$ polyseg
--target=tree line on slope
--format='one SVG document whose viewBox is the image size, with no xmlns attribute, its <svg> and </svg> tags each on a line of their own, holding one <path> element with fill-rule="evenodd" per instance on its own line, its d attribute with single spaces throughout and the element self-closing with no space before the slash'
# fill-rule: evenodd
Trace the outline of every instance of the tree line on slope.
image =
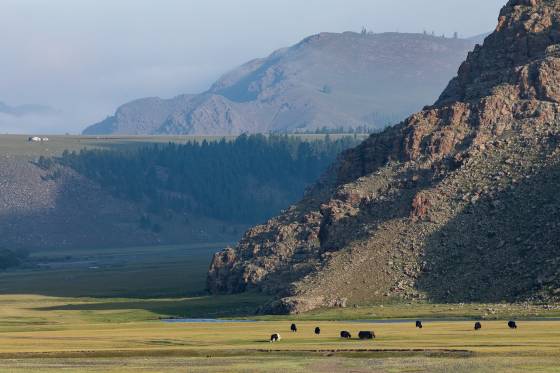
<svg viewBox="0 0 560 373">
<path fill-rule="evenodd" d="M 205 141 L 182 144 L 173 143 L 152 145 L 133 150 L 83 150 L 79 152 L 65 152 L 58 161 L 95 181 L 118 197 L 143 203 L 151 214 L 164 214 L 170 211 L 178 213 L 190 213 L 230 222 L 254 224 L 264 221 L 303 196 L 304 190 L 318 178 L 342 151 L 360 143 L 357 136 L 348 136 L 333 140 L 328 136 L 308 141 L 297 136 L 279 135 L 242 135 L 232 141 L 223 140 L 214 142 Z"/>
</svg>

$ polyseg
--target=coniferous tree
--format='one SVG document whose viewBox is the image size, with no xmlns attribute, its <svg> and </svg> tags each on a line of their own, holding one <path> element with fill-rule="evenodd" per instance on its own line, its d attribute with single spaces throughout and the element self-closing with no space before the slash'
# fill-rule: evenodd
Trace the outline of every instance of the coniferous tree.
<svg viewBox="0 0 560 373">
<path fill-rule="evenodd" d="M 265 220 L 302 197 L 303 191 L 320 176 L 341 151 L 356 145 L 359 141 L 356 137 L 348 136 L 333 140 L 328 133 L 322 139 L 309 141 L 293 135 L 242 135 L 233 141 L 208 141 L 146 146 L 132 151 L 114 150 L 87 150 L 63 154 L 59 161 L 69 166 L 108 189 L 116 196 L 144 204 L 149 213 L 165 216 L 170 210 L 180 214 L 191 213 L 228 221 L 252 224 Z M 147 217 L 139 217 L 139 225 L 145 229 L 159 230 L 163 227 L 154 227 Z"/>
</svg>

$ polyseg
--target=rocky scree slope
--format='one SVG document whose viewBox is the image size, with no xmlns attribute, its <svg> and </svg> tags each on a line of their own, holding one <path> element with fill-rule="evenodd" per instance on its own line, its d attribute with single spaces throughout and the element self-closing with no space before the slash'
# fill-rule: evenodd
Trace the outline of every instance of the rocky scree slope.
<svg viewBox="0 0 560 373">
<path fill-rule="evenodd" d="M 198 216 L 188 215 L 189 221 L 197 222 L 192 224 L 185 222 L 186 216 L 169 215 L 164 218 L 148 213 L 143 203 L 132 202 L 115 196 L 105 187 L 73 170 L 54 161 L 42 163 L 25 156 L 0 155 L 0 246 L 13 249 L 38 250 L 52 248 L 73 248 L 126 247 L 133 246 L 207 242 L 211 239 L 222 242 L 232 241 L 236 235 L 222 232 L 221 227 L 226 223 Z M 159 224 L 165 228 L 160 231 L 141 227 L 141 217 L 150 217 L 153 223 Z"/>
<path fill-rule="evenodd" d="M 560 178 L 560 0 L 511 0 L 501 11 L 496 31 L 470 54 L 437 102 L 382 133 L 373 135 L 358 147 L 345 153 L 303 200 L 266 224 L 249 230 L 238 245 L 215 255 L 208 276 L 208 288 L 215 293 L 233 293 L 255 290 L 276 294 L 277 300 L 263 308 L 262 312 L 297 313 L 323 307 L 386 301 L 392 299 L 428 299 L 440 302 L 549 300 L 560 299 L 560 196 L 557 191 Z"/>
<path fill-rule="evenodd" d="M 450 39 L 425 35 L 390 33 L 365 35 L 348 32 L 342 34 L 324 33 L 312 36 L 294 46 L 276 51 L 267 58 L 253 60 L 222 77 L 206 92 L 196 95 L 184 95 L 171 99 L 150 98 L 134 101 L 119 108 L 115 115 L 85 129 L 84 134 L 232 135 L 250 133 L 313 131 L 319 128 L 347 128 L 366 127 L 380 129 L 420 109 L 427 102 L 433 102 L 452 76 L 467 54 L 480 39 Z"/>
<path fill-rule="evenodd" d="M 47 167 L 25 158 L 8 155 L 1 155 L 0 160 L 0 242 L 2 246 L 10 248 L 37 249 L 60 247 L 87 247 L 154 244 L 158 243 L 158 235 L 140 230 L 137 223 L 142 211 L 130 203 L 114 198 L 99 186 L 68 168 L 57 166 Z"/>
</svg>

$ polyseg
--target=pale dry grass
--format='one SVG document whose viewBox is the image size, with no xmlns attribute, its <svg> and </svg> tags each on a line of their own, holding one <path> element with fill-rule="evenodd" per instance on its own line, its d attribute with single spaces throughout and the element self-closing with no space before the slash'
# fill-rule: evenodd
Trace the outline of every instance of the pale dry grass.
<svg viewBox="0 0 560 373">
<path fill-rule="evenodd" d="M 58 298 L 29 295 L 0 296 L 0 371 L 19 372 L 45 371 L 94 372 L 172 372 L 177 371 L 200 372 L 273 372 L 290 371 L 313 372 L 336 371 L 426 372 L 529 371 L 556 372 L 560 363 L 560 321 L 521 321 L 517 330 L 508 329 L 505 321 L 484 321 L 482 331 L 474 332 L 472 321 L 440 322 L 425 322 L 422 330 L 416 329 L 413 322 L 404 324 L 367 324 L 348 321 L 298 321 L 299 333 L 289 332 L 290 322 L 286 319 L 244 323 L 213 324 L 167 323 L 155 320 L 155 313 L 142 308 L 142 302 L 150 303 L 163 300 L 107 300 Z M 350 330 L 355 336 L 359 330 L 374 330 L 377 335 L 376 341 L 342 340 L 338 337 L 340 330 Z M 267 341 L 272 332 L 281 332 L 283 341 L 273 344 Z M 320 325 L 322 332 L 320 336 L 314 336 L 313 328 Z"/>
<path fill-rule="evenodd" d="M 40 156 L 51 157 L 60 156 L 64 150 L 73 151 L 79 151 L 83 149 L 135 149 L 146 145 L 174 143 L 201 142 L 205 140 L 209 142 L 218 141 L 222 139 L 229 141 L 235 140 L 236 136 L 194 136 L 190 135 L 158 136 L 87 136 L 65 135 L 47 135 L 50 141 L 43 143 L 31 143 L 27 141 L 29 135 L 0 135 L 0 157 L 16 157 L 34 159 Z M 293 134 L 292 136 L 308 141 L 322 140 L 327 135 L 321 134 Z M 328 136 L 334 140 L 353 135 L 345 134 L 332 134 Z M 359 139 L 364 139 L 369 136 L 360 134 L 355 136 Z"/>
</svg>

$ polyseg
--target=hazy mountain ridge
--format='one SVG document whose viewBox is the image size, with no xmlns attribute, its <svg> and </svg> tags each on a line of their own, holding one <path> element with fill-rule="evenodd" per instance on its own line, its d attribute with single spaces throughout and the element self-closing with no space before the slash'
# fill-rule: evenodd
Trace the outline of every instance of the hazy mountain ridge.
<svg viewBox="0 0 560 373">
<path fill-rule="evenodd" d="M 6 104 L 0 101 L 0 113 L 19 117 L 27 115 L 37 115 L 54 114 L 56 111 L 52 108 L 47 106 L 31 104 L 12 106 Z"/>
<path fill-rule="evenodd" d="M 392 298 L 427 299 L 443 302 L 551 300 L 560 298 L 560 255 L 556 244 L 559 238 L 560 199 L 554 189 L 560 180 L 560 33 L 555 26 L 560 22 L 560 0 L 511 0 L 501 11 L 496 31 L 470 54 L 437 102 L 382 133 L 373 135 L 358 147 L 345 153 L 307 196 L 280 216 L 248 231 L 238 245 L 215 255 L 208 277 L 208 287 L 213 292 L 239 292 L 255 289 L 277 295 L 278 300 L 265 308 L 267 312 L 296 313 L 326 306 L 331 307 L 355 303 L 384 302 Z"/>
<path fill-rule="evenodd" d="M 197 95 L 185 95 L 167 100 L 156 98 L 142 99 L 120 107 L 115 115 L 86 129 L 83 134 L 183 134 L 216 135 L 262 132 L 308 131 L 320 128 L 350 128 L 366 126 L 379 129 L 421 108 L 425 103 L 435 99 L 455 72 L 460 63 L 480 38 L 462 39 L 450 39 L 419 34 L 386 33 L 365 35 L 347 32 L 342 34 L 324 33 L 309 37 L 294 46 L 276 51 L 266 58 L 253 60 L 224 75 L 207 92 Z"/>
</svg>

